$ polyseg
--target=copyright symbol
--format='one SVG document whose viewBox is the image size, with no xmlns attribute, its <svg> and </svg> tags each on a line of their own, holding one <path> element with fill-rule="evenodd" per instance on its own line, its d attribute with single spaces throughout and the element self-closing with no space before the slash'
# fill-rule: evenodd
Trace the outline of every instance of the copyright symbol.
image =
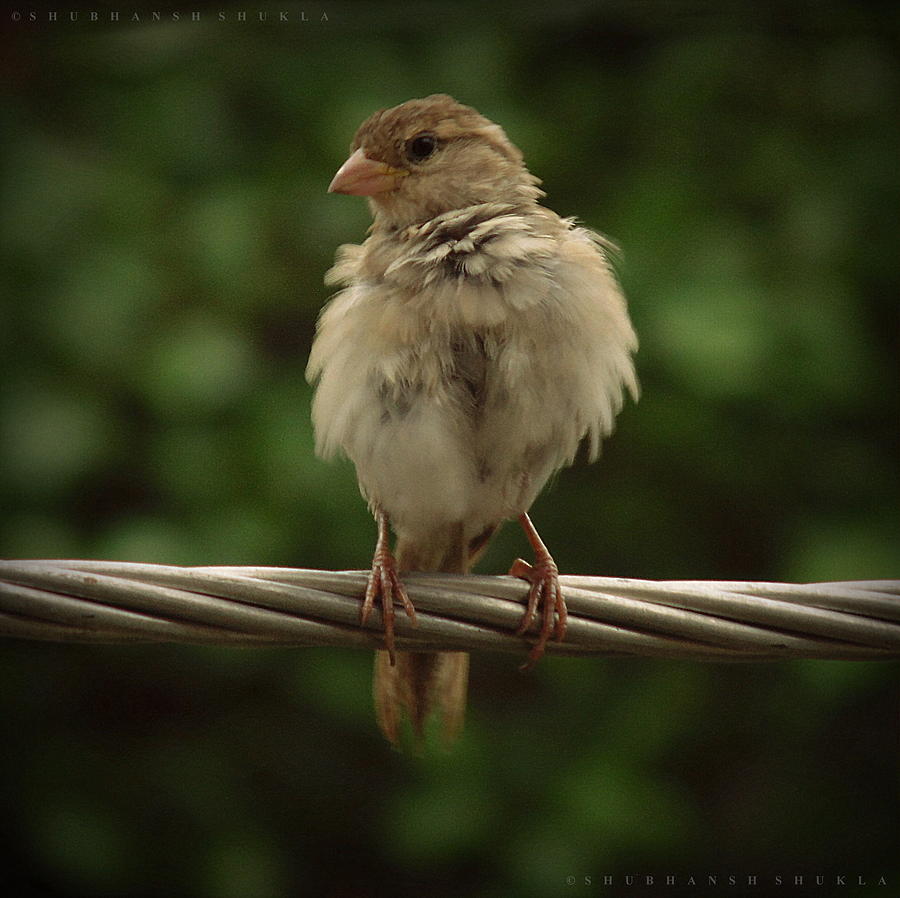
<svg viewBox="0 0 900 898">
<path fill-rule="evenodd" d="M 573 875 L 568 875 L 566 878 L 566 884 L 570 886 L 574 885 L 576 881 L 576 877 Z"/>
</svg>

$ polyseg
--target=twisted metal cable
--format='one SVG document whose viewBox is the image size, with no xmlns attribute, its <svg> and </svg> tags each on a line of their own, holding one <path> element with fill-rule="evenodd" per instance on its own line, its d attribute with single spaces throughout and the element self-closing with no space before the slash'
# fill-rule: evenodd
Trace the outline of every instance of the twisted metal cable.
<svg viewBox="0 0 900 898">
<path fill-rule="evenodd" d="M 0 636 L 71 642 L 173 642 L 243 646 L 281 645 L 382 647 L 380 614 L 374 613 L 366 628 L 359 626 L 359 609 L 367 574 L 362 571 L 337 572 L 266 567 L 192 567 L 97 561 L 32 560 L 0 562 Z M 867 660 L 900 658 L 900 580 L 791 584 L 726 581 L 653 581 L 602 577 L 566 576 L 560 577 L 570 614 L 565 643 L 548 643 L 547 652 L 562 654 L 636 655 L 688 660 L 759 661 L 792 658 Z M 528 638 L 513 635 L 522 615 L 528 584 L 510 577 L 410 573 L 404 579 L 419 616 L 415 627 L 402 615 L 397 615 L 397 649 L 527 652 Z"/>
</svg>

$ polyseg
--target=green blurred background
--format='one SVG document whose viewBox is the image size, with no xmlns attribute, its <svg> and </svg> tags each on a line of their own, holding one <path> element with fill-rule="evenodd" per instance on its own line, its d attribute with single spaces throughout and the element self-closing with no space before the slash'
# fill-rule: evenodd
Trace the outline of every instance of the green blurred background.
<svg viewBox="0 0 900 898">
<path fill-rule="evenodd" d="M 898 12 L 854 4 L 570 3 L 543 5 L 327 3 L 236 8 L 155 6 L 164 21 L 135 23 L 122 5 L 119 24 L 51 22 L 4 21 L 3 297 L 0 306 L 0 556 L 77 557 L 175 563 L 365 568 L 375 534 L 350 466 L 314 459 L 304 367 L 334 248 L 363 238 L 369 218 L 362 200 L 324 194 L 359 122 L 376 108 L 446 90 L 502 124 L 545 184 L 548 205 L 607 234 L 624 248 L 620 270 L 640 338 L 641 403 L 627 406 L 599 464 L 564 471 L 534 507 L 534 517 L 564 572 L 657 578 L 813 580 L 898 577 L 898 254 L 900 77 Z M 529 896 L 589 894 L 708 894 L 705 890 L 624 887 L 624 873 L 771 877 L 821 873 L 887 877 L 890 894 L 899 889 L 896 665 L 805 662 L 740 666 L 549 658 L 525 676 L 510 657 L 474 658 L 467 732 L 455 753 L 409 760 L 383 745 L 370 713 L 369 652 L 45 645 L 7 641 L 0 646 L 3 817 L 0 879 L 9 895 L 146 896 Z M 526 546 L 513 526 L 498 537 L 480 570 L 501 573 Z"/>
</svg>

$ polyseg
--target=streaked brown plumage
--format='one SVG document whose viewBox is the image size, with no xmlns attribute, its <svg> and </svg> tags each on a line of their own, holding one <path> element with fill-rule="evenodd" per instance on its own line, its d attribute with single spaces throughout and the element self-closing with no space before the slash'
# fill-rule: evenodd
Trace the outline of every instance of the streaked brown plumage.
<svg viewBox="0 0 900 898">
<path fill-rule="evenodd" d="M 379 722 L 388 739 L 397 744 L 404 714 L 419 736 L 430 710 L 440 710 L 448 738 L 459 732 L 465 705 L 468 658 L 464 653 L 413 654 L 394 651 L 394 599 L 415 619 L 400 576 L 410 570 L 466 573 L 504 519 L 519 518 L 536 554 L 533 566 L 519 559 L 510 571 L 533 584 L 519 633 L 524 634 L 539 613 L 541 626 L 528 663 L 540 658 L 549 639 L 565 637 L 565 608 L 555 564 L 526 513 L 552 472 L 571 463 L 582 439 L 596 458 L 601 438 L 610 432 L 627 388 L 636 398 L 637 385 L 631 358 L 637 343 L 601 237 L 539 205 L 539 184 L 500 127 L 447 95 L 434 95 L 375 113 L 357 131 L 349 158 L 333 179 L 330 191 L 368 197 L 374 220 L 366 242 L 342 247 L 326 282 L 344 286 L 322 312 L 307 375 L 318 384 L 312 410 L 318 452 L 327 457 L 341 450 L 355 462 L 361 489 L 378 520 L 379 537 L 362 614 L 364 623 L 374 605 L 382 607 L 386 651 L 376 653 L 375 696 Z M 388 521 L 397 535 L 396 555 L 390 552 Z"/>
</svg>

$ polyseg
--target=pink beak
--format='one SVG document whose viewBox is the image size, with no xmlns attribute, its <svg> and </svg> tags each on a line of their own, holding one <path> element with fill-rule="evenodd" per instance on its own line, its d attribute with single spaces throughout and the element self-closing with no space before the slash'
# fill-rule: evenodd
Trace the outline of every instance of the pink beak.
<svg viewBox="0 0 900 898">
<path fill-rule="evenodd" d="M 328 188 L 328 192 L 360 196 L 372 196 L 395 188 L 400 177 L 409 173 L 405 170 L 392 168 L 385 163 L 368 158 L 361 148 L 355 151 L 338 170 Z"/>
</svg>

